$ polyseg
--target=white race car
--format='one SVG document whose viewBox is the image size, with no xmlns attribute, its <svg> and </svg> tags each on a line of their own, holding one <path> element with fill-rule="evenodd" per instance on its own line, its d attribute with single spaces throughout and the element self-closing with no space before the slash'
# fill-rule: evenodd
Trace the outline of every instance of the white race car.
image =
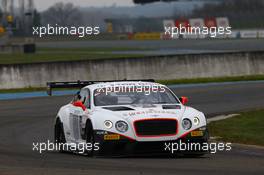
<svg viewBox="0 0 264 175">
<path fill-rule="evenodd" d="M 82 88 L 76 95 L 71 102 L 60 109 L 56 117 L 55 124 L 55 138 L 56 142 L 64 152 L 65 147 L 61 148 L 61 144 L 74 145 L 79 149 L 76 145 L 85 145 L 85 153 L 90 156 L 95 155 L 125 155 L 161 153 L 171 153 L 171 149 L 176 150 L 175 144 L 189 143 L 202 144 L 207 143 L 208 139 L 208 134 L 205 115 L 201 112 L 185 105 L 188 99 L 184 97 L 179 98 L 167 87 L 150 80 L 134 80 L 130 81 L 126 80 L 124 81 L 114 81 L 100 82 L 88 81 L 66 82 L 48 82 L 49 94 L 51 94 L 53 88 L 75 88 L 80 87 Z M 180 152 L 201 155 L 205 153 L 202 149 L 196 150 L 180 150 Z"/>
</svg>

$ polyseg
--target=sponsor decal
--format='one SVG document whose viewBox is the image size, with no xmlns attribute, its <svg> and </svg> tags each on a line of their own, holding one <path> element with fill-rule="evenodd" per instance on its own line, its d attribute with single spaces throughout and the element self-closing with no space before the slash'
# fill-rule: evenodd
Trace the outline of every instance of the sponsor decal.
<svg viewBox="0 0 264 175">
<path fill-rule="evenodd" d="M 99 135 L 105 135 L 109 133 L 106 131 L 97 131 L 96 134 Z"/>
<path fill-rule="evenodd" d="M 191 134 L 192 137 L 199 137 L 203 136 L 203 131 L 192 131 Z"/>
<path fill-rule="evenodd" d="M 116 134 L 107 134 L 109 135 L 104 135 L 104 140 L 120 140 L 120 135 Z"/>
<path fill-rule="evenodd" d="M 140 115 L 144 115 L 153 114 L 157 116 L 159 114 L 173 114 L 173 115 L 177 113 L 173 111 L 158 110 L 152 109 L 149 110 L 145 111 L 131 112 L 127 113 L 123 113 L 123 116 L 131 116 Z"/>
</svg>

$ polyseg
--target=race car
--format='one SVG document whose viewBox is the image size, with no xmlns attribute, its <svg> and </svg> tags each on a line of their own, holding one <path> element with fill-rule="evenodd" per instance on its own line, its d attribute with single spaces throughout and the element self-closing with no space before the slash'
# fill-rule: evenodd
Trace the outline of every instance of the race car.
<svg viewBox="0 0 264 175">
<path fill-rule="evenodd" d="M 188 99 L 187 97 L 178 98 L 167 86 L 157 83 L 153 80 L 126 80 L 122 81 L 88 81 L 66 82 L 48 82 L 48 92 L 51 96 L 53 88 L 81 88 L 69 103 L 61 107 L 55 119 L 54 132 L 56 144 L 59 144 L 60 151 L 72 151 L 72 149 L 61 147 L 61 145 L 73 145 L 78 150 L 73 150 L 74 153 L 81 148 L 75 145 L 81 145 L 85 147 L 84 154 L 91 156 L 104 155 L 102 156 L 112 155 L 123 155 L 150 154 L 161 153 L 170 154 L 175 152 L 179 153 L 200 155 L 207 153 L 200 148 L 195 150 L 187 150 L 185 145 L 185 150 L 179 150 L 180 144 L 189 144 L 193 143 L 201 145 L 208 142 L 208 132 L 206 126 L 206 118 L 203 113 L 193 108 L 186 106 Z"/>
</svg>

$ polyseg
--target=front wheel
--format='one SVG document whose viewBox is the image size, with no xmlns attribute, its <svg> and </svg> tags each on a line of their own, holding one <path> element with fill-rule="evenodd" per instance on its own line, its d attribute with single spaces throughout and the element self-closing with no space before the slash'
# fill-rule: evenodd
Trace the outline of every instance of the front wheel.
<svg viewBox="0 0 264 175">
<path fill-rule="evenodd" d="M 54 134 L 55 143 L 59 146 L 59 151 L 61 152 L 65 152 L 64 146 L 66 142 L 65 136 L 64 132 L 63 125 L 60 121 L 59 119 L 58 119 L 55 125 Z"/>
<path fill-rule="evenodd" d="M 91 144 L 91 146 L 89 150 L 86 150 L 86 154 L 91 157 L 93 156 L 94 142 L 95 142 L 94 140 L 94 136 L 92 124 L 89 122 L 87 122 L 85 130 L 85 136 L 86 144 Z"/>
</svg>

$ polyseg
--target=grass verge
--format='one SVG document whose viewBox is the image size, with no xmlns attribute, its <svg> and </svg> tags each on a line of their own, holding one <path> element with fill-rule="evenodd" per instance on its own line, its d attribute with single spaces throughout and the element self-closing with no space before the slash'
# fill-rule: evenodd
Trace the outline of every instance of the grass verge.
<svg viewBox="0 0 264 175">
<path fill-rule="evenodd" d="M 87 52 L 88 53 L 67 52 L 61 53 L 63 52 L 57 52 L 51 53 L 53 52 L 50 52 L 46 53 L 26 54 L 0 54 L 0 65 L 14 64 L 33 63 L 38 63 L 55 62 L 74 61 L 78 61 L 95 59 L 116 58 L 124 58 L 135 57 L 139 57 L 142 55 L 133 55 L 119 54 L 92 52 L 91 53 Z"/>
<path fill-rule="evenodd" d="M 42 87 L 38 87 L 32 88 L 34 87 L 27 87 L 29 88 L 25 88 L 9 89 L 0 89 L 0 94 L 11 93 L 18 93 L 31 92 L 46 91 L 46 88 Z"/>
<path fill-rule="evenodd" d="M 97 52 L 109 52 L 124 51 L 148 51 L 152 49 L 142 48 L 138 47 L 140 48 L 121 47 L 109 47 L 101 48 L 103 47 L 98 48 L 94 47 L 95 48 L 85 48 L 87 47 L 79 48 L 58 48 L 38 47 L 37 50 L 39 52 L 78 52 L 88 52 L 92 53 Z"/>
<path fill-rule="evenodd" d="M 186 84 L 205 83 L 222 82 L 226 82 L 247 81 L 251 81 L 264 80 L 264 75 L 251 75 L 253 76 L 248 76 L 230 77 L 225 77 L 207 78 L 188 79 L 164 80 L 157 80 L 157 82 L 163 84 L 167 85 L 174 84 Z M 34 87 L 27 87 L 29 88 L 13 89 L 0 89 L 0 93 L 10 93 L 25 92 L 42 91 L 47 89 L 44 87 L 32 88 Z"/>
<path fill-rule="evenodd" d="M 264 110 L 256 110 L 258 111 L 247 112 L 241 113 L 241 116 L 231 118 L 224 120 L 213 122 L 209 124 L 209 131 L 211 136 L 220 136 L 222 141 L 230 142 L 234 143 L 238 143 L 254 145 L 259 145 L 264 146 L 264 131 L 263 133 L 264 127 L 263 121 L 264 117 Z"/>
<path fill-rule="evenodd" d="M 264 80 L 264 75 L 247 75 L 249 76 L 244 76 L 226 77 L 220 77 L 204 78 L 188 79 L 184 79 L 166 80 L 158 80 L 157 82 L 168 85 L 173 84 L 187 84 L 204 83 L 225 82 L 229 82 L 246 81 L 251 81 Z"/>
<path fill-rule="evenodd" d="M 38 47 L 36 53 L 34 54 L 30 54 L 16 53 L 12 54 L 8 53 L 0 53 L 0 65 L 14 64 L 33 63 L 53 62 L 68 61 L 78 61 L 96 59 L 117 58 L 121 58 L 140 57 L 144 55 L 134 54 L 129 54 L 115 53 L 113 52 L 126 51 L 141 50 L 145 50 L 147 49 L 139 48 L 128 48 L 124 47 L 102 48 L 66 48 L 68 49 L 62 48 L 46 48 Z"/>
</svg>

